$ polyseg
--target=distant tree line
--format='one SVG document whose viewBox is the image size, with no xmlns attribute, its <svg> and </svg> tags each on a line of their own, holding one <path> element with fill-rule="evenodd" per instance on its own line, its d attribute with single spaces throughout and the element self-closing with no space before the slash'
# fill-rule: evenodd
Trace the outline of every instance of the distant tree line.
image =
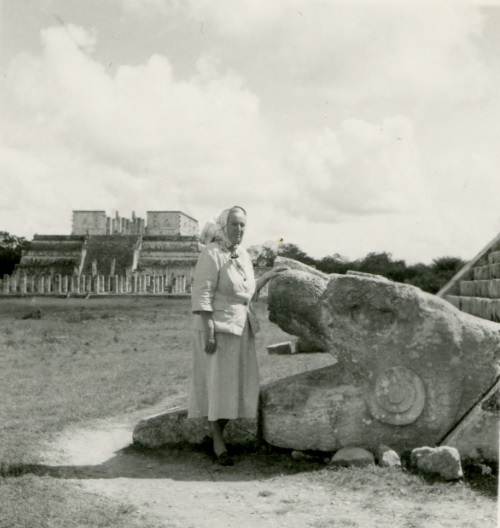
<svg viewBox="0 0 500 528">
<path fill-rule="evenodd" d="M 394 281 L 411 284 L 433 294 L 437 293 L 467 262 L 457 257 L 442 257 L 433 260 L 431 264 L 425 264 L 421 263 L 409 265 L 403 260 L 395 260 L 389 252 L 370 252 L 362 259 L 350 260 L 338 254 L 329 255 L 320 259 L 316 259 L 308 255 L 295 244 L 282 244 L 278 246 L 265 244 L 261 246 L 250 248 L 250 253 L 255 266 L 273 266 L 276 257 L 280 256 L 294 259 L 313 267 L 328 274 L 334 273 L 344 274 L 349 270 L 381 275 Z"/>
</svg>

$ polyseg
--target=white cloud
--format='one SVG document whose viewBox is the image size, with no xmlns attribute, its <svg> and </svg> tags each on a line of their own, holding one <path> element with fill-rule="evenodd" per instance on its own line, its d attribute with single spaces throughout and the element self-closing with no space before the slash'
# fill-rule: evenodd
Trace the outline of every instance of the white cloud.
<svg viewBox="0 0 500 528">
<path fill-rule="evenodd" d="M 171 16 L 179 13 L 183 6 L 183 0 L 123 0 L 123 8 L 126 13 L 134 16 L 153 17 L 160 15 L 167 15 Z"/>
<path fill-rule="evenodd" d="M 418 100 L 425 105 L 438 97 L 457 103 L 470 99 L 477 100 L 483 93 L 487 72 L 476 51 L 476 40 L 483 30 L 483 17 L 477 7 L 466 3 L 437 0 L 431 2 L 357 1 L 333 1 L 279 0 L 271 2 L 264 0 L 224 1 L 193 0 L 191 7 L 193 16 L 213 24 L 215 31 L 249 47 L 240 49 L 268 69 L 268 74 L 279 71 L 281 80 L 298 93 L 310 98 L 311 94 L 346 104 L 358 105 L 386 99 L 395 104 L 402 100 Z"/>
<path fill-rule="evenodd" d="M 292 166 L 297 182 L 297 196 L 291 207 L 294 212 L 318 221 L 340 221 L 347 216 L 358 215 L 409 213 L 422 210 L 425 193 L 424 183 L 425 177 L 420 164 L 418 150 L 414 142 L 411 122 L 403 117 L 395 116 L 374 124 L 360 119 L 346 119 L 335 132 L 327 128 L 320 135 L 300 142 L 296 147 Z"/>
</svg>

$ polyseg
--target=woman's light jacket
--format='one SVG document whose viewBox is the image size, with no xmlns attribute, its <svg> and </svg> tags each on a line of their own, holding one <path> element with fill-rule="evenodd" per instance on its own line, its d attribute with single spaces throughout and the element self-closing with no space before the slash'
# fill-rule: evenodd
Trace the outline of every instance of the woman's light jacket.
<svg viewBox="0 0 500 528">
<path fill-rule="evenodd" d="M 206 246 L 200 255 L 194 273 L 194 281 L 192 287 L 192 309 L 194 313 L 205 311 L 212 312 L 216 332 L 242 335 L 247 319 L 254 334 L 259 331 L 259 325 L 251 305 L 251 301 L 256 289 L 256 284 L 251 260 L 246 250 L 240 246 L 237 250 L 237 258 L 231 258 L 231 252 L 215 241 Z M 201 321 L 196 322 L 200 325 L 201 330 Z"/>
</svg>

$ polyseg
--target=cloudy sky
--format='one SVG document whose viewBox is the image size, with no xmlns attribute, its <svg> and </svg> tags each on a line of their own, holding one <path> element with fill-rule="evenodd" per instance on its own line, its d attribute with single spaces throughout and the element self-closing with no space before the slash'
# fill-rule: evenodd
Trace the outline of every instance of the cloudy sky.
<svg viewBox="0 0 500 528">
<path fill-rule="evenodd" d="M 3 0 L 1 15 L 1 50 L 0 229 L 22 236 L 70 233 L 72 209 L 100 209 L 130 217 L 132 211 L 144 217 L 147 210 L 181 210 L 198 219 L 201 224 L 225 207 L 240 203 L 249 211 L 246 245 L 282 238 L 316 257 L 337 253 L 353 259 L 374 251 L 387 251 L 410 262 L 428 262 L 445 254 L 470 259 L 500 231 L 500 2 L 468 1 L 201 0 Z"/>
</svg>

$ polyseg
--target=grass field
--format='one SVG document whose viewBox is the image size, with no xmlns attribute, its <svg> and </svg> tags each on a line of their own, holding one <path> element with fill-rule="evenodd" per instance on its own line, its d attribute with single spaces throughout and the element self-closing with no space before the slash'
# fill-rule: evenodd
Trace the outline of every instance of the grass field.
<svg viewBox="0 0 500 528">
<path fill-rule="evenodd" d="M 68 426 L 147 408 L 163 400 L 170 406 L 185 404 L 189 383 L 191 356 L 190 345 L 191 319 L 189 299 L 122 297 L 118 298 L 63 299 L 35 298 L 0 299 L 0 383 L 2 394 L 0 413 L 0 528 L 25 527 L 111 527 L 160 526 L 136 513 L 133 505 L 81 491 L 78 486 L 53 478 L 25 474 L 28 465 L 39 463 L 44 447 L 54 434 L 63 430 Z M 342 486 L 356 492 L 368 477 L 367 488 L 380 487 L 381 493 L 375 498 L 378 505 L 396 493 L 388 481 L 409 488 L 417 505 L 437 491 L 446 499 L 476 510 L 481 500 L 490 506 L 495 499 L 465 484 L 431 486 L 412 474 L 389 478 L 376 468 L 372 473 L 344 472 Z M 262 383 L 333 362 L 328 354 L 299 355 L 291 357 L 267 355 L 266 345 L 291 338 L 267 321 L 265 304 L 258 304 L 263 329 L 256 342 Z M 316 472 L 310 479 L 333 486 L 330 470 Z M 461 524 L 459 519 L 455 526 L 476 526 L 476 524 Z"/>
</svg>

